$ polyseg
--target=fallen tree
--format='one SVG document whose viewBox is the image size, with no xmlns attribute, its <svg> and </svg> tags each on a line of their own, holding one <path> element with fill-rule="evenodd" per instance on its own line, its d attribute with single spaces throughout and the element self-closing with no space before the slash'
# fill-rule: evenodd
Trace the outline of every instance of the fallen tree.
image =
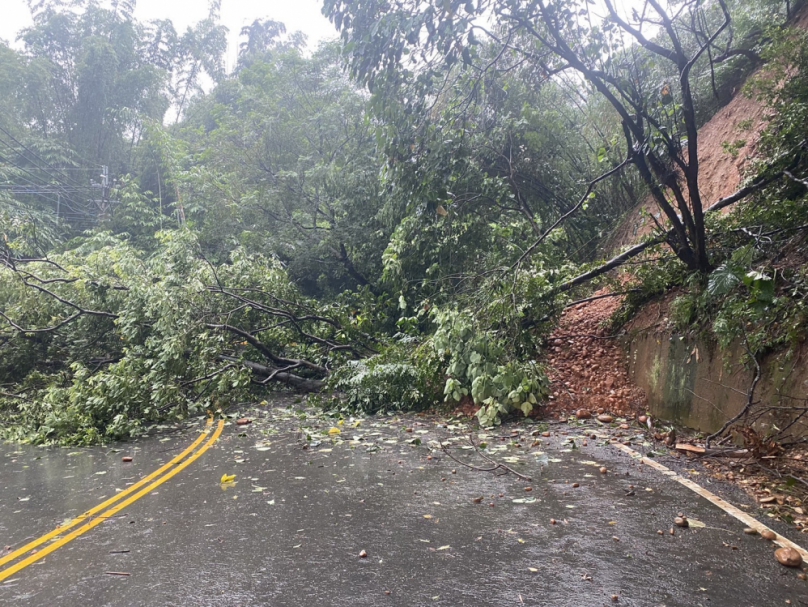
<svg viewBox="0 0 808 607">
<path fill-rule="evenodd" d="M 0 381 L 6 386 L 0 398 L 16 411 L 17 419 L 30 435 L 16 437 L 41 442 L 52 440 L 90 442 L 136 433 L 144 423 L 189 414 L 252 398 L 253 391 L 277 383 L 305 392 L 321 390 L 335 365 L 374 354 L 373 337 L 351 325 L 348 309 L 334 304 L 323 306 L 302 296 L 275 259 L 234 250 L 228 262 L 215 266 L 202 257 L 190 230 L 162 234 L 163 241 L 151 255 L 134 248 L 124 239 L 98 233 L 64 253 L 45 258 L 16 257 L 7 252 L 0 267 Z"/>
</svg>

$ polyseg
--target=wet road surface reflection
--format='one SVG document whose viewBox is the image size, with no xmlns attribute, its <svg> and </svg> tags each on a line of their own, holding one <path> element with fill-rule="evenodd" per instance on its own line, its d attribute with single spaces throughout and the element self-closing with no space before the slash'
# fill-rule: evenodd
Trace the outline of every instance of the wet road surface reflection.
<svg viewBox="0 0 808 607">
<path fill-rule="evenodd" d="M 595 606 L 604 605 L 741 607 L 798 604 L 808 598 L 808 586 L 774 560 L 772 544 L 744 534 L 742 525 L 695 494 L 589 436 L 589 429 L 554 426 L 550 437 L 541 437 L 541 427 L 531 423 L 500 427 L 476 437 L 491 457 L 532 478 L 528 481 L 465 468 L 440 450 L 438 440 L 457 458 L 482 468 L 488 466 L 468 443 L 465 424 L 428 417 L 347 419 L 340 427 L 335 420 L 307 415 L 292 406 L 253 413 L 251 425 L 239 426 L 231 421 L 218 443 L 188 469 L 103 524 L 0 585 L 0 604 L 41 606 L 230 605 L 496 605 Z M 107 448 L 45 449 L 8 445 L 0 446 L 0 544 L 15 548 L 92 507 L 167 462 L 196 438 L 203 422 L 198 420 L 178 431 Z M 681 511 L 701 525 L 669 532 Z M 236 474 L 235 482 L 221 483 L 224 474 Z"/>
</svg>

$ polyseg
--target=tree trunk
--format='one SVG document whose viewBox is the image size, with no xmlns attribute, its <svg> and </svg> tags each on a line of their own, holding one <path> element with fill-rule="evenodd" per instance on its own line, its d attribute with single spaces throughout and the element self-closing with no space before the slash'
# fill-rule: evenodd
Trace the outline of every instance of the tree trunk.
<svg viewBox="0 0 808 607">
<path fill-rule="evenodd" d="M 279 371 L 270 367 L 246 360 L 241 360 L 237 358 L 223 355 L 217 357 L 223 361 L 237 363 L 243 365 L 251 370 L 257 375 L 267 378 L 271 376 L 273 381 L 287 384 L 302 392 L 316 392 L 322 390 L 325 386 L 326 381 L 302 377 L 288 372 Z"/>
</svg>

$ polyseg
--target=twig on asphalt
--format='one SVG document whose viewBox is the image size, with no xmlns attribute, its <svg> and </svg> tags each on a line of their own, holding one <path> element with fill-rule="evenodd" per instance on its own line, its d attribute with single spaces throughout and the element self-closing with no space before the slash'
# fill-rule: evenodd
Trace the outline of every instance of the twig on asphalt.
<svg viewBox="0 0 808 607">
<path fill-rule="evenodd" d="M 512 468 L 504 464 L 497 462 L 483 453 L 474 442 L 473 435 L 469 435 L 469 441 L 477 454 L 493 466 L 488 468 L 474 466 L 462 461 L 456 457 L 448 450 L 447 446 L 440 442 L 441 450 L 450 458 L 457 463 L 470 469 L 478 471 L 489 472 L 496 474 L 498 470 L 504 470 L 506 474 L 509 472 L 521 479 L 530 482 L 531 478 L 516 471 Z"/>
</svg>

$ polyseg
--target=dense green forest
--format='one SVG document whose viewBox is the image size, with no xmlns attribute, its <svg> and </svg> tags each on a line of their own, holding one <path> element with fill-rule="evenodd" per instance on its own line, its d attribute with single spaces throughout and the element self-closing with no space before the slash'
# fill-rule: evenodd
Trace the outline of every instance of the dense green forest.
<svg viewBox="0 0 808 607">
<path fill-rule="evenodd" d="M 419 409 L 472 400 L 484 425 L 540 407 L 550 385 L 541 363 L 547 333 L 563 307 L 604 285 L 630 293 L 621 318 L 655 295 L 680 287 L 676 322 L 706 326 L 726 346 L 741 337 L 751 356 L 802 339 L 806 321 L 805 235 L 807 209 L 808 51 L 803 30 L 792 26 L 802 5 L 784 0 L 648 0 L 632 10 L 580 0 L 400 0 L 326 0 L 323 11 L 335 25 L 335 41 L 313 47 L 278 21 L 259 19 L 243 29 L 235 70 L 225 71 L 226 35 L 215 1 L 207 18 L 181 33 L 168 21 L 139 22 L 133 18 L 134 1 L 43 0 L 32 5 L 34 26 L 19 33 L 19 45 L 0 45 L 0 409 L 4 437 L 35 442 L 94 443 L 135 435 L 150 423 L 267 398 L 272 389 L 315 393 L 322 405 L 370 412 Z M 704 199 L 699 184 L 699 128 L 735 94 L 748 94 L 770 105 L 756 163 L 739 192 L 720 201 Z M 623 215 L 647 198 L 660 208 L 653 233 L 617 252 L 604 245 Z"/>
</svg>

